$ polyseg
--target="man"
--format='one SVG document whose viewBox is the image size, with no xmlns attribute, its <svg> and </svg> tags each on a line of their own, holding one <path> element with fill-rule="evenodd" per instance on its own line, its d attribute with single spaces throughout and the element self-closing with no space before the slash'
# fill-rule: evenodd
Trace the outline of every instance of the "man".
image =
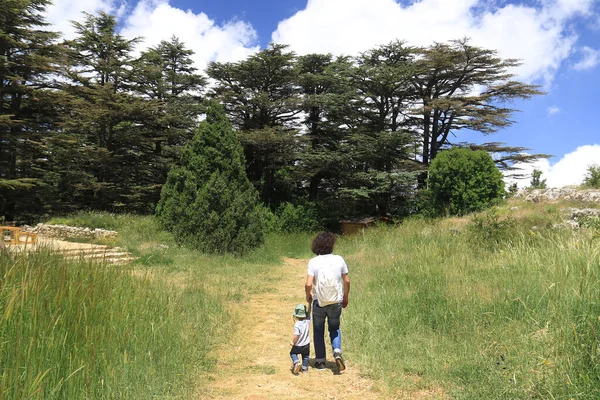
<svg viewBox="0 0 600 400">
<path fill-rule="evenodd" d="M 316 256 L 308 262 L 308 273 L 305 287 L 307 303 L 313 303 L 313 330 L 315 354 L 315 369 L 326 370 L 326 353 L 324 336 L 325 330 L 325 321 L 327 320 L 329 333 L 335 361 L 340 372 L 345 371 L 345 364 L 342 356 L 340 322 L 342 308 L 346 308 L 349 300 L 350 282 L 347 265 L 342 257 L 332 254 L 336 239 L 334 234 L 326 232 L 319 232 L 313 240 L 312 245 L 312 251 Z"/>
</svg>

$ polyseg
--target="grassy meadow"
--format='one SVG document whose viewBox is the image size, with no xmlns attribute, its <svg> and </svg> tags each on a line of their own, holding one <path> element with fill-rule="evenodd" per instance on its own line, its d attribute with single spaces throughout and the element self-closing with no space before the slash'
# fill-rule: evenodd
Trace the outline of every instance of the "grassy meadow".
<svg viewBox="0 0 600 400">
<path fill-rule="evenodd" d="M 376 381 L 383 392 L 393 393 L 429 390 L 432 398 L 478 399 L 600 399 L 600 238 L 594 225 L 575 231 L 551 227 L 561 220 L 561 208 L 571 204 L 529 204 L 512 200 L 496 209 L 470 217 L 434 220 L 410 219 L 395 227 L 383 226 L 338 241 L 336 252 L 346 257 L 352 280 L 350 304 L 343 317 L 344 350 L 348 359 Z M 236 320 L 229 307 L 267 289 L 274 279 L 270 273 L 281 265 L 281 257 L 308 258 L 311 235 L 270 235 L 264 247 L 242 258 L 205 255 L 175 246 L 170 235 L 158 230 L 151 218 L 93 213 L 53 219 L 49 222 L 114 229 L 121 234 L 111 243 L 125 248 L 139 258 L 134 264 L 119 267 L 63 260 L 49 253 L 0 256 L 0 399 L 187 399 L 205 374 L 214 368 L 215 356 L 210 349 L 228 339 Z"/>
<path fill-rule="evenodd" d="M 381 228 L 342 242 L 338 252 L 347 254 L 352 276 L 351 304 L 345 316 L 345 339 L 354 361 L 359 363 L 375 378 L 382 379 L 388 389 L 406 391 L 431 388 L 441 397 L 468 399 L 600 399 L 600 239 L 594 229 L 583 229 L 576 232 L 566 229 L 553 229 L 552 225 L 560 220 L 561 205 L 521 204 L 511 212 L 515 202 L 474 218 L 448 219 L 435 221 L 409 220 L 396 228 Z"/>
<path fill-rule="evenodd" d="M 220 341 L 227 340 L 235 321 L 228 309 L 228 304 L 242 301 L 250 294 L 260 292 L 269 282 L 268 271 L 280 264 L 280 254 L 302 257 L 307 253 L 297 254 L 295 237 L 271 238 L 270 245 L 243 259 L 226 256 L 209 256 L 177 247 L 169 234 L 159 231 L 150 217 L 90 213 L 55 219 L 49 222 L 114 229 L 120 232 L 119 237 L 108 244 L 120 245 L 138 257 L 137 262 L 126 266 L 111 266 L 82 261 L 65 262 L 61 257 L 46 252 L 24 255 L 0 254 L 0 399 L 187 399 L 192 397 L 200 377 L 213 368 L 215 359 L 209 352 Z"/>
</svg>

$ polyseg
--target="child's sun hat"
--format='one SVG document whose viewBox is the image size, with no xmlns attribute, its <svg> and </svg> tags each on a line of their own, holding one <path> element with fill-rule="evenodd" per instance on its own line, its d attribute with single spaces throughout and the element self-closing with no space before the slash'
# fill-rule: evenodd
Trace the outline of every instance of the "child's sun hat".
<svg viewBox="0 0 600 400">
<path fill-rule="evenodd" d="M 303 304 L 297 304 L 294 311 L 294 317 L 302 318 L 306 318 L 307 317 L 307 313 L 306 306 Z"/>
</svg>

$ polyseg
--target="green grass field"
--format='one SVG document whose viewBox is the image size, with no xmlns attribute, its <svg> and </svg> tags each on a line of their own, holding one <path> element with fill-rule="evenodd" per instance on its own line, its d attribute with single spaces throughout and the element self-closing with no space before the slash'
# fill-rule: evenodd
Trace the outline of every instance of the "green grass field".
<svg viewBox="0 0 600 400">
<path fill-rule="evenodd" d="M 438 387 L 446 396 L 462 399 L 524 398 L 557 399 L 600 399 L 600 280 L 600 241 L 592 230 L 571 231 L 550 228 L 560 212 L 560 206 L 548 210 L 543 204 L 527 212 L 528 205 L 523 205 L 513 223 L 503 225 L 448 222 L 444 220 L 429 222 L 417 219 L 407 221 L 398 228 L 384 228 L 344 241 L 339 251 L 348 256 L 353 282 L 352 304 L 345 317 L 346 341 L 357 361 L 366 366 L 373 377 L 384 380 L 392 390 Z M 507 205 L 496 213 L 507 217 L 510 213 Z"/>
<path fill-rule="evenodd" d="M 294 236 L 281 239 L 270 238 L 270 245 L 242 259 L 226 256 L 209 256 L 177 247 L 170 236 L 158 230 L 151 218 L 93 213 L 58 219 L 50 222 L 115 229 L 121 233 L 111 244 L 123 246 L 139 258 L 136 263 L 119 267 L 83 262 L 66 262 L 60 257 L 44 252 L 25 256 L 4 254 L 0 258 L 0 399 L 188 399 L 196 388 L 199 377 L 214 368 L 214 356 L 209 354 L 217 343 L 226 340 L 235 321 L 228 311 L 228 303 L 241 301 L 249 294 L 262 290 L 272 267 L 279 264 L 281 254 L 295 255 Z"/>
<path fill-rule="evenodd" d="M 576 231 L 551 228 L 560 218 L 562 205 L 511 203 L 481 216 L 438 220 L 410 219 L 395 227 L 378 227 L 356 236 L 340 239 L 335 252 L 346 257 L 352 281 L 350 305 L 343 317 L 344 346 L 348 358 L 392 394 L 434 388 L 438 397 L 462 399 L 600 399 L 600 239 L 594 226 Z M 311 235 L 270 235 L 265 246 L 243 258 L 205 255 L 176 246 L 169 235 L 158 230 L 150 217 L 88 213 L 49 221 L 118 230 L 120 235 L 114 242 L 139 257 L 135 264 L 118 267 L 79 262 L 68 263 L 48 253 L 0 257 L 0 398 L 5 399 L 163 399 L 188 398 L 202 377 L 214 367 L 214 345 L 226 342 L 236 322 L 228 307 L 266 289 L 282 256 L 308 259 Z"/>
</svg>

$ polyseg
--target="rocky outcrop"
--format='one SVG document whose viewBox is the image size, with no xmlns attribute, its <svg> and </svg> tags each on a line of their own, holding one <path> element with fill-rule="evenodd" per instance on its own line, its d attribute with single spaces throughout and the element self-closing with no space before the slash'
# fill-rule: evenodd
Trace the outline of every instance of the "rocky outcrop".
<svg viewBox="0 0 600 400">
<path fill-rule="evenodd" d="M 569 200 L 575 200 L 592 203 L 600 203 L 600 190 L 594 189 L 582 190 L 571 188 L 554 188 L 550 189 L 521 190 L 514 196 L 517 198 L 522 198 L 526 201 L 534 202 L 547 201 L 555 201 L 560 199 Z"/>
<path fill-rule="evenodd" d="M 115 231 L 100 229 L 98 228 L 94 229 L 61 225 L 49 225 L 40 223 L 33 227 L 25 227 L 24 231 L 35 233 L 38 235 L 60 239 L 67 238 L 90 239 L 112 238 L 116 237 L 118 233 Z"/>
</svg>

